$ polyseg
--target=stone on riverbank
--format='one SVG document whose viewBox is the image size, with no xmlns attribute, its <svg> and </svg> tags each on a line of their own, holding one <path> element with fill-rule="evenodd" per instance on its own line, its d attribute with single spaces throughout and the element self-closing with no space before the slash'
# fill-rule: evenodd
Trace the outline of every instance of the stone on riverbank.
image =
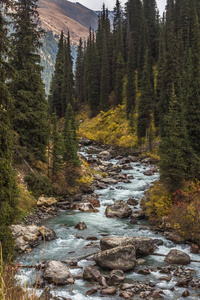
<svg viewBox="0 0 200 300">
<path fill-rule="evenodd" d="M 131 208 L 127 205 L 125 201 L 121 200 L 117 200 L 113 205 L 108 205 L 105 212 L 106 217 L 111 218 L 126 218 L 130 216 L 132 212 Z"/>
<path fill-rule="evenodd" d="M 44 240 L 45 239 L 46 241 L 50 241 L 56 239 L 56 234 L 52 229 L 44 227 L 43 225 L 42 227 L 38 228 L 38 229 L 41 234 Z"/>
<path fill-rule="evenodd" d="M 94 255 L 94 259 L 99 266 L 103 268 L 106 268 L 114 270 L 115 269 L 125 271 L 133 269 L 136 263 L 135 247 L 131 245 L 126 245 L 128 246 L 121 246 L 111 249 L 100 252 Z"/>
<path fill-rule="evenodd" d="M 137 256 L 148 255 L 152 254 L 154 251 L 154 243 L 153 239 L 146 237 L 105 237 L 100 240 L 100 246 L 102 251 L 115 248 L 115 247 L 128 245 L 132 245 L 135 247 Z"/>
<path fill-rule="evenodd" d="M 167 255 L 164 260 L 166 262 L 170 264 L 180 264 L 185 265 L 190 264 L 191 260 L 189 255 L 177 249 L 172 249 Z"/>
<path fill-rule="evenodd" d="M 44 279 L 51 283 L 55 285 L 63 285 L 72 284 L 74 283 L 74 279 L 67 266 L 64 264 L 58 261 L 48 261 L 50 262 L 46 263 L 44 271 Z"/>
<path fill-rule="evenodd" d="M 57 203 L 57 200 L 53 197 L 48 198 L 44 197 L 40 197 L 37 202 L 37 206 L 39 207 L 43 206 L 48 207 L 53 205 Z"/>
</svg>

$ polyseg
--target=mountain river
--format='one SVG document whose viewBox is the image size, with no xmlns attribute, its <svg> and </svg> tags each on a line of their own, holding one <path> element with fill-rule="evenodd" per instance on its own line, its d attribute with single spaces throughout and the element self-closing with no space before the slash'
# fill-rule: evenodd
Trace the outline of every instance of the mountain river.
<svg viewBox="0 0 200 300">
<path fill-rule="evenodd" d="M 107 189 L 96 190 L 95 193 L 99 195 L 101 206 L 98 213 L 85 213 L 78 211 L 60 211 L 56 217 L 42 223 L 43 225 L 52 229 L 56 232 L 57 239 L 46 242 L 43 261 L 56 260 L 61 261 L 79 258 L 91 253 L 99 252 L 99 241 L 104 236 L 125 236 L 130 237 L 143 236 L 162 240 L 164 244 L 157 249 L 155 253 L 167 254 L 173 247 L 189 254 L 192 260 L 200 260 L 200 255 L 191 254 L 189 245 L 183 244 L 177 245 L 166 239 L 163 235 L 151 231 L 146 220 L 139 220 L 136 225 L 130 224 L 130 219 L 114 219 L 105 217 L 105 209 L 108 204 L 113 204 L 113 200 L 122 200 L 127 201 L 131 196 L 140 201 L 144 195 L 144 192 L 151 186 L 153 182 L 159 179 L 159 173 L 149 176 L 142 174 L 152 167 L 141 163 L 131 163 L 133 169 L 128 171 L 122 170 L 121 172 L 129 175 L 133 175 L 134 179 L 130 179 L 131 183 L 124 183 L 120 182 L 115 185 L 109 185 Z M 103 297 L 105 300 L 122 299 L 118 294 L 111 296 L 103 296 L 98 292 L 90 296 L 86 296 L 86 292 L 94 286 L 89 282 L 77 278 L 72 286 L 62 286 L 56 287 L 51 285 L 51 293 L 59 299 L 65 299 L 82 300 L 89 299 L 99 300 Z M 185 299 L 181 295 L 186 288 L 175 287 L 173 291 L 171 290 L 179 279 L 173 277 L 170 281 L 158 280 L 161 274 L 154 268 L 149 275 L 141 275 L 133 271 L 126 272 L 126 278 L 125 282 L 140 281 L 150 281 L 155 283 L 157 289 L 162 289 L 165 295 L 162 295 L 164 299 Z M 18 263 L 26 265 L 31 265 L 40 263 L 43 255 L 43 242 L 28 254 L 23 254 L 17 257 Z M 22 268 L 20 273 L 17 276 L 22 283 L 26 282 L 27 286 L 31 286 L 35 282 L 37 274 L 34 268 L 26 269 Z M 145 257 L 146 263 L 143 267 L 160 267 L 167 266 L 163 256 L 158 256 L 150 255 Z M 85 259 L 78 260 L 78 266 L 69 270 L 74 276 L 82 272 L 82 268 L 95 263 L 94 261 Z M 193 262 L 187 267 L 196 271 L 195 277 L 200 277 L 200 263 Z M 87 229 L 80 231 L 74 227 L 80 220 L 86 223 Z M 197 295 L 197 291 L 190 290 L 190 295 L 187 299 L 200 299 Z M 87 157 L 88 154 L 88 147 L 83 147 L 80 153 Z M 98 240 L 91 242 L 85 239 L 89 236 L 96 236 Z M 117 164 L 119 162 L 115 159 L 111 159 L 109 163 Z M 109 271 L 101 270 L 101 274 L 109 275 Z M 37 290 L 38 296 L 43 290 Z M 130 299 L 142 299 L 135 296 Z M 139 210 L 139 206 L 134 210 Z"/>
</svg>

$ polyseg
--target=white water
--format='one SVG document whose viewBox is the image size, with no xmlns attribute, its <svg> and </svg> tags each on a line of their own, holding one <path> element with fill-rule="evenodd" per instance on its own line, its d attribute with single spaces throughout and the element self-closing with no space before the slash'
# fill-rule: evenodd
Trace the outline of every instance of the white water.
<svg viewBox="0 0 200 300">
<path fill-rule="evenodd" d="M 196 260 L 200 260 L 200 255 L 195 255 L 190 253 L 188 245 L 176 245 L 172 242 L 167 240 L 160 234 L 156 234 L 150 230 L 146 230 L 140 229 L 141 225 L 147 225 L 147 221 L 141 221 L 136 225 L 130 224 L 130 219 L 111 219 L 105 217 L 105 210 L 107 205 L 113 203 L 113 200 L 123 200 L 127 201 L 130 197 L 140 200 L 143 196 L 146 189 L 155 181 L 159 179 L 159 173 L 152 176 L 146 176 L 142 173 L 150 168 L 142 164 L 136 167 L 137 163 L 132 163 L 133 170 L 123 171 L 121 172 L 134 176 L 130 184 L 120 183 L 116 185 L 110 185 L 108 189 L 94 191 L 99 195 L 101 206 L 98 213 L 83 213 L 76 211 L 61 211 L 58 216 L 41 224 L 53 229 L 56 233 L 58 238 L 53 241 L 46 242 L 44 254 L 44 261 L 53 260 L 66 260 L 70 258 L 78 258 L 90 253 L 98 252 L 100 250 L 96 247 L 85 246 L 91 242 L 85 239 L 91 235 L 95 236 L 100 240 L 104 234 L 120 236 L 144 236 L 162 239 L 164 243 L 156 252 L 163 254 L 167 254 L 171 248 L 177 248 L 189 254 L 192 259 Z M 148 279 L 156 283 L 156 288 L 163 288 L 165 293 L 165 299 L 184 299 L 181 296 L 185 288 L 178 288 L 172 292 L 170 290 L 175 284 L 179 278 L 175 282 L 173 278 L 170 282 L 157 280 L 162 274 L 154 272 L 146 276 L 140 275 L 131 271 L 125 274 L 127 280 L 145 281 Z M 70 298 L 74 300 L 85 300 L 89 298 L 84 294 L 92 287 L 88 282 L 81 280 L 76 280 L 73 287 L 66 286 L 62 287 L 57 287 L 51 286 L 53 292 L 55 296 Z M 31 265 L 41 263 L 44 245 L 42 244 L 32 250 L 30 256 L 26 254 L 19 256 L 18 260 L 20 264 Z M 19 273 L 18 278 L 23 282 L 24 279 L 30 287 L 35 281 L 37 275 L 34 269 L 28 270 L 22 268 L 23 278 Z M 164 258 L 159 256 L 149 256 L 145 258 L 147 267 L 160 266 L 165 266 Z M 84 221 L 87 226 L 87 230 L 79 231 L 73 227 L 80 221 Z M 191 263 L 189 268 L 196 270 L 196 277 L 200 277 L 199 263 Z M 78 267 L 84 267 L 93 263 L 92 261 L 83 260 L 78 263 Z M 98 293 L 88 297 L 91 299 L 98 300 L 103 298 Z M 114 299 L 123 299 L 115 294 L 114 296 L 104 297 L 105 300 Z M 71 269 L 72 274 L 75 275 L 82 272 L 82 269 Z M 188 299 L 200 299 L 197 297 L 192 297 L 193 291 Z M 94 241 L 92 245 L 99 245 L 99 241 Z M 101 274 L 109 274 L 102 270 Z M 76 235 L 82 236 L 82 239 L 76 237 Z M 116 163 L 116 160 L 111 160 L 112 163 Z M 109 189 L 114 187 L 114 191 Z M 116 188 L 121 186 L 121 189 Z"/>
</svg>

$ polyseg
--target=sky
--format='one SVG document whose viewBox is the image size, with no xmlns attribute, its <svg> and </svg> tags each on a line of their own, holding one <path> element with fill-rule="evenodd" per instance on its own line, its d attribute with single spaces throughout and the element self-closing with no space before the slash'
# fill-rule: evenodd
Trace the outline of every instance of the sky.
<svg viewBox="0 0 200 300">
<path fill-rule="evenodd" d="M 87 7 L 93 10 L 101 10 L 103 3 L 105 3 L 106 8 L 110 9 L 108 10 L 113 10 L 114 5 L 115 7 L 116 0 L 81 0 L 73 1 L 75 0 L 70 0 L 68 1 L 74 2 L 78 2 Z M 157 0 L 157 5 L 161 15 L 163 11 L 164 11 L 166 3 L 166 0 Z M 121 4 L 124 5 L 127 1 L 128 0 L 120 0 Z"/>
</svg>

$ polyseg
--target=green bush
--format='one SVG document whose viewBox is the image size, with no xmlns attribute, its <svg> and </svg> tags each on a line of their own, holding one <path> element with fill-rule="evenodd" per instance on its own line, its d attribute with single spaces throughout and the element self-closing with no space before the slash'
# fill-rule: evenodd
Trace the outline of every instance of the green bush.
<svg viewBox="0 0 200 300">
<path fill-rule="evenodd" d="M 14 242 L 11 231 L 9 228 L 10 227 L 5 226 L 1 225 L 3 226 L 0 226 L 0 240 L 2 247 L 3 260 L 11 260 L 13 258 L 14 252 Z M 0 250 L 1 252 L 1 248 Z"/>
<path fill-rule="evenodd" d="M 25 182 L 27 183 L 28 187 L 28 189 L 32 194 L 35 198 L 37 198 L 42 195 L 47 196 L 51 196 L 52 192 L 52 185 L 49 178 L 46 176 L 34 173 L 35 172 L 32 172 L 25 176 Z"/>
</svg>

